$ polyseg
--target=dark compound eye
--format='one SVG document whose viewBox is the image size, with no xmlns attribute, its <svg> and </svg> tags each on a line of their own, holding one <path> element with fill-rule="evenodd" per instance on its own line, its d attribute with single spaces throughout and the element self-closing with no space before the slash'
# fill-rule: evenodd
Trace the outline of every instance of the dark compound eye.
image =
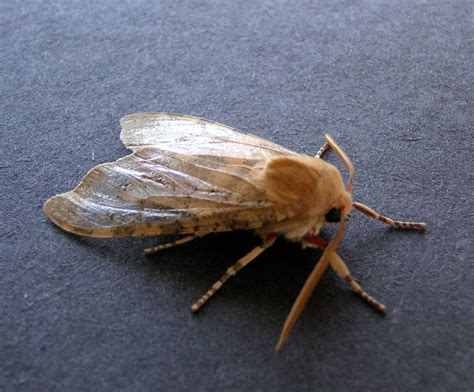
<svg viewBox="0 0 474 392">
<path fill-rule="evenodd" d="M 341 221 L 341 213 L 339 209 L 333 208 L 325 215 L 325 217 L 326 221 L 330 223 L 336 223 Z"/>
</svg>

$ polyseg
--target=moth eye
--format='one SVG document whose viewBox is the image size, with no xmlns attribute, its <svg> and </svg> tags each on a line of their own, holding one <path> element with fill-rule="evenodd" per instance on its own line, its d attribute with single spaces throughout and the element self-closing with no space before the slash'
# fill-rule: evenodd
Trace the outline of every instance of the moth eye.
<svg viewBox="0 0 474 392">
<path fill-rule="evenodd" d="M 328 223 L 335 223 L 340 222 L 341 218 L 341 212 L 339 209 L 333 208 L 325 215 L 325 218 Z"/>
</svg>

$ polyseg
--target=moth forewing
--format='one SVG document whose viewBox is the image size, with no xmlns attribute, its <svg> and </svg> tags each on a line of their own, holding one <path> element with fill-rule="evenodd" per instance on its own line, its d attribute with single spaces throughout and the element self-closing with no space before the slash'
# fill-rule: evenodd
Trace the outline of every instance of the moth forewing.
<svg viewBox="0 0 474 392">
<path fill-rule="evenodd" d="M 265 199 L 265 194 L 251 181 L 264 166 L 264 161 L 230 158 L 188 156 L 158 149 L 145 148 L 115 162 L 100 165 L 90 171 L 73 191 L 51 198 L 45 205 L 45 211 L 52 221 L 64 229 L 77 234 L 98 237 L 146 236 L 150 235 L 204 233 L 245 229 L 254 229 L 277 221 L 274 210 L 270 208 Z"/>
<path fill-rule="evenodd" d="M 147 147 L 157 147 L 169 151 L 191 155 L 211 155 L 215 156 L 260 159 L 278 155 L 299 155 L 294 152 L 260 137 L 245 133 L 229 126 L 205 119 L 193 116 L 162 112 L 154 113 L 138 113 L 125 116 L 121 120 L 122 131 L 120 136 L 125 146 L 135 151 Z"/>
</svg>

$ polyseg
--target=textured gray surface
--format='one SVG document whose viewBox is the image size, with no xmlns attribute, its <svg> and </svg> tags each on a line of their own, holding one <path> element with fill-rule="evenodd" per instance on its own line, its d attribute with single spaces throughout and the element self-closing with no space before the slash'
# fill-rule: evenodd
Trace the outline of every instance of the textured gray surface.
<svg viewBox="0 0 474 392">
<path fill-rule="evenodd" d="M 0 391 L 62 390 L 209 390 L 284 391 L 325 390 L 441 390 L 464 391 L 473 389 L 472 156 L 472 1 L 359 1 L 296 1 L 171 1 L 87 2 L 69 1 L 2 1 L 0 13 L 0 151 L 0 313 Z M 426 234 L 396 232 L 355 213 L 340 251 L 363 286 L 388 306 L 387 317 L 378 316 L 353 295 L 331 272 L 324 277 L 283 351 L 277 355 L 272 350 L 293 301 L 319 254 L 282 242 L 241 273 L 195 318 L 188 308 L 228 266 L 257 242 L 251 234 L 237 233 L 209 237 L 146 260 L 141 248 L 158 240 L 89 240 L 66 234 L 49 223 L 40 208 L 48 196 L 71 189 L 92 166 L 127 154 L 119 139 L 119 117 L 138 111 L 169 111 L 204 116 L 262 136 L 301 152 L 314 153 L 323 141 L 323 131 L 330 131 L 351 157 L 358 169 L 355 198 L 395 217 L 423 219 L 431 226 Z"/>
</svg>

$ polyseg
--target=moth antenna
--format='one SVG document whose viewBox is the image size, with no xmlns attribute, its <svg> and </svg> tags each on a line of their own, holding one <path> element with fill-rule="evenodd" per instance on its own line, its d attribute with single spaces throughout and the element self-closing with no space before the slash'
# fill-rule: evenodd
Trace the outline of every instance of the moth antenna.
<svg viewBox="0 0 474 392">
<path fill-rule="evenodd" d="M 348 182 L 346 186 L 347 191 L 351 193 L 352 191 L 355 174 L 355 168 L 351 161 L 342 149 L 338 145 L 334 140 L 329 134 L 325 134 L 325 137 L 329 145 L 335 152 L 345 165 L 349 172 L 349 178 Z"/>
<path fill-rule="evenodd" d="M 329 265 L 331 260 L 331 254 L 336 251 L 337 248 L 342 239 L 345 228 L 345 223 L 341 222 L 338 230 L 334 238 L 333 238 L 325 249 L 320 259 L 311 273 L 304 285 L 293 305 L 283 327 L 277 344 L 275 350 L 278 352 L 281 348 L 289 336 L 305 305 L 309 299 L 316 285 Z"/>
<path fill-rule="evenodd" d="M 424 230 L 427 228 L 426 223 L 420 222 L 414 222 L 398 221 L 388 217 L 382 215 L 377 212 L 369 207 L 361 203 L 353 202 L 353 207 L 363 213 L 367 216 L 375 220 L 377 220 L 397 228 L 409 229 Z"/>
</svg>

